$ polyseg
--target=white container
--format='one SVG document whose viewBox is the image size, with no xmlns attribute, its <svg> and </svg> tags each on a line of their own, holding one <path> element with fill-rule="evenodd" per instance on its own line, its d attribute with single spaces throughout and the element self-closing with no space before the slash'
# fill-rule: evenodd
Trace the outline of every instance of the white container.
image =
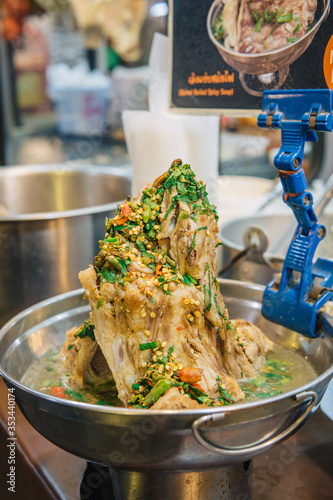
<svg viewBox="0 0 333 500">
<path fill-rule="evenodd" d="M 269 192 L 274 187 L 274 181 L 267 179 L 257 177 L 245 176 L 232 176 L 224 175 L 219 177 L 218 182 L 218 195 L 216 201 L 217 208 L 221 224 L 231 219 L 247 215 L 255 214 L 266 200 Z"/>
<path fill-rule="evenodd" d="M 99 135 L 103 133 L 106 127 L 108 106 L 111 96 L 111 80 L 98 70 L 91 71 L 83 64 L 71 69 L 66 64 L 58 64 L 49 68 L 47 73 L 48 79 L 48 92 L 50 97 L 54 104 L 56 113 L 58 130 L 60 134 L 67 135 L 75 135 L 86 136 Z"/>
<path fill-rule="evenodd" d="M 104 94 L 97 91 L 85 91 L 80 89 L 72 90 L 65 90 L 58 92 L 57 98 L 54 102 L 57 119 L 58 132 L 63 135 L 99 135 L 105 130 L 107 109 L 109 100 Z"/>
</svg>

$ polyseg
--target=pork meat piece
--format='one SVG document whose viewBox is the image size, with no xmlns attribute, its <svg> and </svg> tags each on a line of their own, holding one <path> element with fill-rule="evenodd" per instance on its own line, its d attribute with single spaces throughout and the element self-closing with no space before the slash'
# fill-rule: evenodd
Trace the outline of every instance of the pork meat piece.
<svg viewBox="0 0 333 500">
<path fill-rule="evenodd" d="M 216 248 L 219 244 L 216 208 L 210 204 L 203 183 L 197 181 L 189 165 L 184 165 L 177 159 L 167 172 L 157 179 L 152 186 L 146 186 L 133 201 L 128 201 L 119 206 L 114 219 L 107 219 L 105 237 L 100 243 L 100 250 L 91 266 L 78 275 L 91 307 L 91 322 L 96 340 L 115 380 L 119 398 L 125 405 L 147 407 L 152 399 L 148 395 L 160 379 L 167 379 L 165 386 L 169 396 L 162 400 L 172 408 L 179 408 L 179 397 L 188 399 L 185 393 L 202 404 L 228 404 L 242 400 L 245 396 L 236 380 L 243 366 L 246 375 L 259 366 L 265 342 L 258 332 L 238 323 L 236 327 L 239 336 L 251 341 L 241 353 L 230 332 L 235 329 L 229 319 L 216 277 Z M 190 368 L 200 377 L 187 380 Z M 177 393 L 172 385 L 181 386 L 182 395 Z M 177 396 L 173 404 L 172 394 Z"/>
<path fill-rule="evenodd" d="M 184 409 L 199 409 L 205 407 L 205 405 L 201 405 L 196 401 L 185 395 L 182 395 L 176 387 L 172 387 L 165 392 L 151 408 L 154 410 L 169 409 L 171 408 L 175 410 Z"/>
<path fill-rule="evenodd" d="M 223 344 L 223 365 L 228 373 L 238 380 L 255 377 L 258 370 L 265 365 L 266 361 L 265 357 L 268 351 L 272 350 L 273 346 L 272 341 L 267 338 L 260 329 L 250 322 L 243 319 L 236 319 L 231 321 L 233 328 L 228 329 L 226 333 L 226 337 Z"/>
<path fill-rule="evenodd" d="M 309 27 L 313 22 L 317 6 L 317 0 L 226 0 L 222 14 L 223 26 L 225 33 L 224 43 L 226 47 L 241 53 L 253 54 L 266 52 L 276 50 L 286 46 L 296 41 L 307 33 Z"/>
<path fill-rule="evenodd" d="M 58 358 L 63 364 L 65 370 L 70 373 L 69 382 L 75 387 L 79 389 L 84 389 L 88 387 L 97 387 L 113 381 L 113 377 L 105 358 L 97 342 L 88 336 L 82 338 L 77 335 L 80 330 L 78 327 L 74 327 L 66 332 L 67 337 L 58 356 Z"/>
<path fill-rule="evenodd" d="M 213 325 L 205 315 L 202 291 L 192 284 L 188 286 L 177 285 L 170 295 L 166 295 L 161 288 L 149 279 L 140 277 L 123 288 L 109 283 L 102 283 L 98 288 L 98 277 L 92 265 L 90 268 L 80 273 L 79 277 L 89 299 L 92 311 L 92 321 L 95 326 L 95 336 L 112 371 L 117 387 L 119 397 L 126 405 L 132 394 L 131 387 L 144 372 L 151 352 L 140 350 L 140 344 L 150 341 L 166 342 L 167 346 L 174 346 L 175 361 L 182 366 L 203 368 L 201 385 L 208 396 L 214 396 L 218 389 L 217 376 L 236 401 L 243 399 L 243 393 L 234 379 L 223 368 L 219 340 L 220 328 Z M 106 302 L 102 308 L 97 308 L 99 301 Z"/>
<path fill-rule="evenodd" d="M 196 181 L 192 169 L 177 160 L 168 171 L 140 193 L 136 199 L 119 207 L 116 217 L 107 221 L 105 239 L 100 243 L 101 249 L 93 265 L 78 275 L 91 306 L 91 321 L 95 328 L 95 336 L 116 382 L 119 397 L 126 406 L 133 392 L 132 385 L 143 375 L 151 354 L 151 350 L 141 350 L 140 346 L 148 341 L 174 348 L 173 363 L 168 368 L 170 376 L 181 367 L 195 367 L 203 369 L 201 384 L 203 390 L 210 397 L 217 397 L 218 381 L 222 384 L 235 401 L 243 400 L 244 395 L 235 379 L 223 368 L 220 343 L 225 337 L 227 314 L 216 278 L 216 247 L 219 243 L 216 210 L 209 202 L 204 184 Z"/>
<path fill-rule="evenodd" d="M 226 48 L 231 49 L 235 49 L 237 41 L 237 21 L 238 17 L 240 0 L 224 0 L 224 6 L 222 14 L 222 18 L 224 33 L 224 44 Z"/>
</svg>

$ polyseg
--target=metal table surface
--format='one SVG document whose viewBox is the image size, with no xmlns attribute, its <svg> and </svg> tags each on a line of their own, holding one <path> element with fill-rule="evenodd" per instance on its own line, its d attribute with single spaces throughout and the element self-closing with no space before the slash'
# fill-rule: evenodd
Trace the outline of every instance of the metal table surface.
<svg viewBox="0 0 333 500">
<path fill-rule="evenodd" d="M 254 459 L 253 464 L 253 487 L 252 500 L 313 500 L 333 500 L 333 422 L 319 408 L 309 421 L 293 436 L 281 444 L 274 447 L 268 452 Z M 9 499 L 24 500 L 80 500 L 79 490 L 80 482 L 87 465 L 85 461 L 60 449 L 41 436 L 25 419 L 17 407 L 16 409 L 16 428 L 18 461 L 16 475 L 16 491 L 15 495 L 8 491 L 6 481 L 9 466 L 7 462 L 8 453 L 6 432 L 7 426 L 7 388 L 1 379 L 0 388 L 0 463 L 0 499 L 5 500 Z M 89 491 L 85 491 L 85 500 L 90 500 Z M 246 497 L 236 500 L 251 500 Z"/>
</svg>

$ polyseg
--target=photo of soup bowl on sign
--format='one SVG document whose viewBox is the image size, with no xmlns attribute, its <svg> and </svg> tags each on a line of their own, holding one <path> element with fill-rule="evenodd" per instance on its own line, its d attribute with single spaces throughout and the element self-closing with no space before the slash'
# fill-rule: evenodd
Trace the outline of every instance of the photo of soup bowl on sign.
<svg viewBox="0 0 333 500">
<path fill-rule="evenodd" d="M 289 67 L 297 58 L 301 56 L 310 44 L 322 23 L 328 16 L 330 9 L 330 0 L 273 0 L 267 8 L 267 2 L 257 0 L 250 2 L 246 0 L 215 0 L 211 5 L 207 18 L 207 28 L 209 36 L 224 61 L 230 66 L 239 72 L 240 83 L 249 94 L 261 97 L 263 88 L 272 89 L 281 88 L 289 73 Z M 256 75 L 256 82 L 251 89 L 248 85 L 250 80 L 249 75 Z"/>
</svg>

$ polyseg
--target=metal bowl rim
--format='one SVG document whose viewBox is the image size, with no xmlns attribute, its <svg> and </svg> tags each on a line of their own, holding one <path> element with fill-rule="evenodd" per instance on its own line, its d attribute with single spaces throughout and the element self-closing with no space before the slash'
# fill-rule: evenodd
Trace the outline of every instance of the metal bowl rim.
<svg viewBox="0 0 333 500">
<path fill-rule="evenodd" d="M 260 219 L 266 219 L 269 217 L 286 217 L 290 218 L 290 222 L 296 221 L 290 213 L 280 212 L 282 213 L 266 214 L 261 214 L 249 216 L 239 216 L 227 221 L 221 225 L 219 233 L 221 239 L 222 233 L 224 228 L 242 221 L 249 220 L 253 220 L 255 217 L 255 222 L 258 221 L 260 222 Z M 236 243 L 225 237 L 224 236 L 222 241 L 223 245 L 229 246 L 233 250 L 240 251 L 244 250 L 245 245 L 240 245 Z M 266 257 L 275 259 L 284 260 L 285 256 L 280 254 L 268 252 L 267 251 L 262 254 Z M 258 224 L 254 224 L 252 225 L 258 226 Z M 265 231 L 267 229 L 263 228 Z M 251 225 L 250 223 L 248 227 Z"/>
<path fill-rule="evenodd" d="M 132 409 L 87 403 L 60 399 L 34 390 L 13 379 L 0 365 L 0 375 L 12 385 L 33 396 L 62 406 L 67 406 L 100 413 L 125 415 L 148 416 L 160 416 L 164 415 L 175 416 L 183 415 L 188 416 L 199 416 L 218 413 L 240 412 L 240 411 L 263 406 L 293 397 L 300 393 L 312 388 L 314 384 L 318 384 L 330 375 L 333 375 L 333 365 L 320 375 L 308 383 L 288 392 L 260 400 L 217 408 L 205 408 L 193 410 L 156 410 Z M 81 288 L 69 292 L 63 293 L 40 302 L 24 310 L 16 315 L 3 326 L 0 330 L 0 341 L 15 323 L 39 308 L 47 306 L 65 299 L 75 297 L 83 293 L 83 289 Z M 261 285 L 241 282 L 241 281 L 225 279 L 218 279 L 219 282 L 242 287 L 258 291 L 264 291 L 265 287 Z"/>
<path fill-rule="evenodd" d="M 120 167 L 92 165 L 82 165 L 73 167 L 65 164 L 50 164 L 48 165 L 31 165 L 2 167 L 0 171 L 0 180 L 2 174 L 8 172 L 14 173 L 21 172 L 26 174 L 42 172 L 48 173 L 58 169 L 65 172 L 90 172 L 94 174 L 99 174 L 103 173 L 116 176 L 130 181 L 132 177 L 130 172 Z M 60 211 L 54 211 L 8 215 L 0 216 L 0 222 L 18 222 L 27 221 L 50 220 L 55 219 L 75 217 L 105 212 L 115 209 L 122 199 L 110 203 L 75 209 Z"/>
<path fill-rule="evenodd" d="M 330 0 L 323 0 L 325 7 L 323 13 L 311 29 L 311 30 L 301 37 L 300 39 L 289 46 L 284 47 L 270 51 L 258 54 L 253 54 L 239 53 L 232 50 L 226 48 L 217 41 L 212 32 L 211 22 L 212 14 L 215 8 L 219 7 L 219 3 L 220 4 L 224 3 L 220 0 L 215 0 L 211 6 L 208 13 L 207 18 L 207 29 L 209 37 L 216 47 L 223 52 L 227 53 L 235 59 L 243 58 L 244 57 L 249 58 L 249 61 L 266 57 L 272 55 L 277 55 L 284 51 L 286 52 L 289 48 L 297 46 L 301 41 L 303 43 L 309 36 L 313 37 L 320 26 L 325 19 L 329 12 L 330 8 Z"/>
</svg>

